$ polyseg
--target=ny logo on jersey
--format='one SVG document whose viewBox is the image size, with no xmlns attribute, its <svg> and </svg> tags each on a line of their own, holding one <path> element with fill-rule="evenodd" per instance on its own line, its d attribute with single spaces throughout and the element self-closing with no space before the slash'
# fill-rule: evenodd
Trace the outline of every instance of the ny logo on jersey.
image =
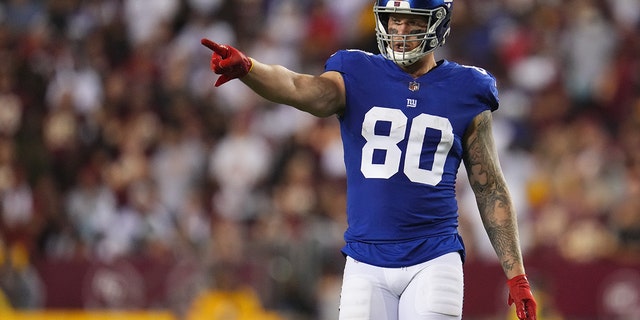
<svg viewBox="0 0 640 320">
<path fill-rule="evenodd" d="M 412 99 L 408 98 L 407 101 L 407 107 L 409 108 L 413 108 L 417 107 L 417 99 Z"/>
</svg>

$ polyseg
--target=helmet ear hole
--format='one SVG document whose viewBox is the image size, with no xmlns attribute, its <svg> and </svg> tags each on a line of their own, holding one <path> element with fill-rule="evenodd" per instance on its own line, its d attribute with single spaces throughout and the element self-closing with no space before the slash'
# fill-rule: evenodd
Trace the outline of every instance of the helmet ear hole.
<svg viewBox="0 0 640 320">
<path fill-rule="evenodd" d="M 449 36 L 451 30 L 450 27 L 451 23 L 451 19 L 446 19 L 443 23 L 440 29 L 441 31 L 437 36 L 437 37 L 439 41 L 439 46 L 443 46 L 445 43 L 446 38 Z"/>
</svg>

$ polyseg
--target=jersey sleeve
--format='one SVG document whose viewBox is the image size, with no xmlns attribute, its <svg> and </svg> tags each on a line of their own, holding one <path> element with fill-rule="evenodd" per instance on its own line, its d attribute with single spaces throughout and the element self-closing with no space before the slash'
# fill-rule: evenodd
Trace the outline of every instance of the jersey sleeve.
<svg viewBox="0 0 640 320">
<path fill-rule="evenodd" d="M 484 102 L 490 107 L 491 111 L 496 111 L 499 107 L 499 101 L 497 85 L 496 79 L 489 73 L 487 73 L 487 85 L 488 89 L 484 98 Z"/>
<path fill-rule="evenodd" d="M 365 77 L 368 73 L 368 70 L 372 68 L 371 64 L 374 64 L 375 55 L 369 52 L 356 49 L 347 49 L 338 51 L 329 57 L 325 64 L 325 71 L 334 71 L 342 73 L 360 74 L 364 71 Z"/>
<path fill-rule="evenodd" d="M 328 60 L 326 61 L 325 66 L 325 72 L 328 71 L 334 71 L 342 73 L 344 73 L 344 58 L 345 52 L 344 50 L 340 50 L 330 56 Z"/>
<path fill-rule="evenodd" d="M 498 94 L 497 83 L 495 77 L 484 69 L 476 68 L 472 68 L 474 82 L 479 83 L 475 87 L 478 91 L 475 93 L 477 97 L 479 102 L 485 105 L 489 110 L 494 111 L 498 109 L 499 105 L 499 99 Z"/>
</svg>

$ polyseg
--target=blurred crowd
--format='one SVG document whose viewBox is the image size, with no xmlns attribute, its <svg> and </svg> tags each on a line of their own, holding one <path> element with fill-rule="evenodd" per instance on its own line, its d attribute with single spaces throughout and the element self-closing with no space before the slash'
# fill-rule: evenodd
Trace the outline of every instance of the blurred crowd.
<svg viewBox="0 0 640 320">
<path fill-rule="evenodd" d="M 109 262 L 128 257 L 198 261 L 209 273 L 208 285 L 221 288 L 247 284 L 255 288 L 267 305 L 304 314 L 319 314 L 334 311 L 343 263 L 339 250 L 343 242 L 345 199 L 344 172 L 338 123 L 335 117 L 317 118 L 288 107 L 265 101 L 236 80 L 214 89 L 215 76 L 209 69 L 210 51 L 199 44 L 202 37 L 235 46 L 263 62 L 283 65 L 296 71 L 319 74 L 327 57 L 340 48 L 362 49 L 377 53 L 370 0 L 8 0 L 0 3 L 0 287 L 15 308 L 40 307 L 43 300 L 20 293 L 39 284 L 17 285 L 16 275 L 29 270 L 30 262 L 51 259 L 82 259 Z M 600 259 L 640 259 L 640 0 L 455 0 L 451 35 L 435 57 L 485 68 L 497 78 L 501 107 L 494 115 L 496 136 L 503 168 L 517 207 L 525 255 L 548 251 L 580 263 Z M 462 167 L 459 178 L 460 220 L 470 259 L 493 260 L 494 254 L 485 235 Z"/>
</svg>

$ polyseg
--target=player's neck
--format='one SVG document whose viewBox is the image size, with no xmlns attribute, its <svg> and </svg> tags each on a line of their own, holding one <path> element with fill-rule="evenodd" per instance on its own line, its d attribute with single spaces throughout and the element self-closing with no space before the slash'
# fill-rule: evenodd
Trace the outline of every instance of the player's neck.
<svg viewBox="0 0 640 320">
<path fill-rule="evenodd" d="M 434 54 L 430 53 L 415 63 L 409 66 L 403 67 L 401 68 L 413 77 L 417 78 L 425 74 L 435 67 L 436 67 L 437 63 L 436 63 Z"/>
</svg>

